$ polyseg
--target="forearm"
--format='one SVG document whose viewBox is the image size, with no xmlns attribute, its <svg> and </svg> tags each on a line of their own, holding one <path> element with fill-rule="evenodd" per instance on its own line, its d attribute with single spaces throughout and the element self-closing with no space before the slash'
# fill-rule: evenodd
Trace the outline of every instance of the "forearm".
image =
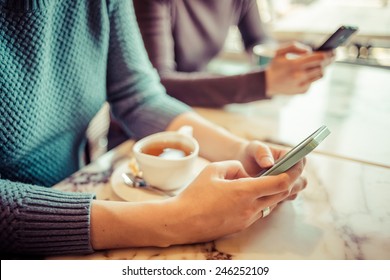
<svg viewBox="0 0 390 280">
<path fill-rule="evenodd" d="M 182 232 L 179 227 L 185 225 L 186 220 L 181 220 L 179 211 L 174 210 L 174 203 L 171 203 L 174 198 L 159 202 L 141 203 L 136 203 L 109 201 L 94 201 L 91 210 L 91 239 L 92 247 L 96 250 L 103 249 L 116 248 L 137 247 L 152 246 L 163 247 L 184 242 L 181 236 Z"/>
<path fill-rule="evenodd" d="M 203 118 L 195 113 L 191 112 L 182 114 L 175 118 L 168 127 L 168 130 L 176 130 L 185 125 L 189 125 L 193 127 L 193 134 L 200 144 L 200 156 L 201 156 L 211 161 L 219 161 L 223 160 L 236 159 L 237 153 L 247 141 L 232 134 L 221 127 L 214 124 Z"/>
<path fill-rule="evenodd" d="M 191 106 L 214 107 L 221 107 L 228 104 L 235 103 L 243 103 L 266 99 L 265 88 L 265 76 L 263 70 L 254 70 L 250 72 L 237 75 L 222 76 L 211 73 L 199 72 L 186 73 L 173 71 L 160 72 L 162 83 L 167 90 L 168 94 L 185 103 Z"/>
</svg>

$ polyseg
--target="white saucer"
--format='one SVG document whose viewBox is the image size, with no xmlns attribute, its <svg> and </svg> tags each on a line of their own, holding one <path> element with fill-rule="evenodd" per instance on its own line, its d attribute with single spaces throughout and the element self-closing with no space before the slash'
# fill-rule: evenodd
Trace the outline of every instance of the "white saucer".
<svg viewBox="0 0 390 280">
<path fill-rule="evenodd" d="M 154 191 L 146 188 L 136 187 L 129 186 L 125 184 L 122 177 L 122 173 L 130 172 L 129 164 L 131 160 L 128 160 L 118 165 L 118 166 L 113 172 L 110 179 L 112 189 L 117 196 L 126 201 L 136 202 L 141 201 L 162 200 L 170 197 L 170 195 L 159 192 Z M 194 167 L 194 171 L 192 177 L 195 178 L 200 172 L 209 162 L 202 158 L 198 158 L 198 159 Z M 182 188 L 170 193 L 178 194 L 185 188 Z"/>
</svg>

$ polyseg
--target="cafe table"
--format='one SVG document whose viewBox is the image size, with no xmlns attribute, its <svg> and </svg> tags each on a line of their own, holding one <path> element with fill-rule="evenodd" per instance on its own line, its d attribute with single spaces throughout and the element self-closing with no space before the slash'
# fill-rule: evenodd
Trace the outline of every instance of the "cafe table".
<svg viewBox="0 0 390 280">
<path fill-rule="evenodd" d="M 244 231 L 206 243 L 179 245 L 166 248 L 128 248 L 98 251 L 89 255 L 56 256 L 50 259 L 132 259 L 145 260 L 149 259 L 192 260 L 216 259 L 231 260 L 324 260 L 365 259 L 369 260 L 390 259 L 390 81 L 390 71 L 386 69 L 336 63 L 331 66 L 323 79 L 315 83 L 306 94 L 292 97 L 283 97 L 246 104 L 233 104 L 221 109 L 194 108 L 198 113 L 235 134 L 252 140 L 256 139 L 264 141 L 270 145 L 289 149 L 322 124 L 326 124 L 331 131 L 330 135 L 314 152 L 307 156 L 307 163 L 304 174 L 308 180 L 307 188 L 294 200 L 284 202 L 267 217 L 260 219 Z M 125 185 L 119 174 L 127 171 L 132 161 L 132 141 L 128 141 L 98 158 L 92 163 L 58 184 L 54 188 L 66 191 L 95 192 L 98 200 L 145 201 L 155 199 L 166 199 L 165 196 Z M 194 171 L 194 177 L 208 162 L 200 159 Z"/>
</svg>

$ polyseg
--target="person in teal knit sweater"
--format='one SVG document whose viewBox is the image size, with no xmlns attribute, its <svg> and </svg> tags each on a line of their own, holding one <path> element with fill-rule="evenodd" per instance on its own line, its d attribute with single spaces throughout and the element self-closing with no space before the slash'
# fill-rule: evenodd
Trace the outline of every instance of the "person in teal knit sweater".
<svg viewBox="0 0 390 280">
<path fill-rule="evenodd" d="M 287 172 L 277 176 L 254 178 L 250 176 L 269 166 L 282 155 L 283 151 L 270 148 L 258 141 L 247 141 L 231 134 L 200 117 L 187 106 L 167 95 L 147 57 L 134 16 L 132 1 L 118 0 L 86 0 L 64 1 L 30 0 L 0 0 L 0 238 L 0 253 L 45 255 L 64 254 L 87 254 L 99 249 L 184 244 L 212 240 L 244 229 L 263 216 L 263 210 L 269 206 L 271 210 L 287 198 L 294 198 L 307 184 L 301 175 L 304 165 L 304 159 Z M 114 115 L 121 123 L 129 138 L 138 139 L 161 130 L 175 130 L 185 124 L 194 127 L 194 137 L 201 143 L 200 155 L 212 161 L 179 196 L 158 203 L 150 202 L 141 204 L 96 200 L 93 194 L 60 192 L 50 187 L 80 169 L 80 159 L 86 143 L 86 127 L 107 99 Z"/>
</svg>

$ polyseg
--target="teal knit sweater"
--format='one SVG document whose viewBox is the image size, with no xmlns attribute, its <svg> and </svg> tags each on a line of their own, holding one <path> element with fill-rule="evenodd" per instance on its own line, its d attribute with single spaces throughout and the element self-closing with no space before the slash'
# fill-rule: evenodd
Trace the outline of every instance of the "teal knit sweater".
<svg viewBox="0 0 390 280">
<path fill-rule="evenodd" d="M 107 99 L 110 103 L 114 114 L 122 123 L 129 137 L 139 138 L 164 129 L 173 118 L 190 108 L 166 95 L 155 71 L 148 60 L 133 13 L 132 0 L 83 0 L 61 1 L 35 0 L 0 0 L 0 208 L 0 253 L 6 252 L 49 255 L 62 254 L 88 253 L 92 251 L 89 233 L 89 217 L 92 194 L 57 192 L 50 187 L 79 169 L 80 152 L 84 148 L 86 127 Z"/>
</svg>

